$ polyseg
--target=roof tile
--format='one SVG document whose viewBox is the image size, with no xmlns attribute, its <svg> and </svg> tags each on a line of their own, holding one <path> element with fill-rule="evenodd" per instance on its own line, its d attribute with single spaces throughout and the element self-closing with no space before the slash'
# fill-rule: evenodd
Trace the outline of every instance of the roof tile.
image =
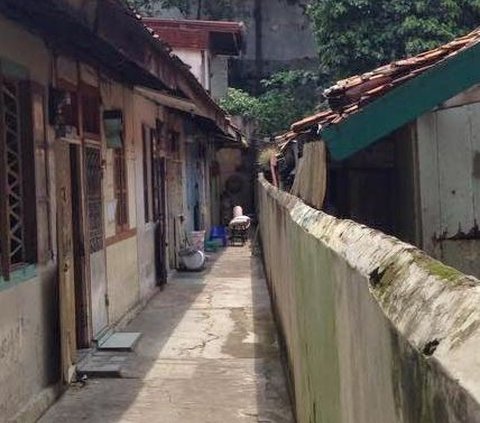
<svg viewBox="0 0 480 423">
<path fill-rule="evenodd" d="M 480 28 L 472 32 L 435 49 L 424 52 L 416 56 L 402 59 L 380 67 L 372 71 L 360 75 L 356 75 L 339 81 L 334 85 L 323 92 L 329 103 L 330 109 L 303 119 L 293 124 L 291 130 L 295 132 L 303 131 L 316 125 L 335 125 L 357 112 L 365 105 L 377 99 L 396 87 L 421 74 L 461 51 L 474 45 L 480 41 Z"/>
</svg>

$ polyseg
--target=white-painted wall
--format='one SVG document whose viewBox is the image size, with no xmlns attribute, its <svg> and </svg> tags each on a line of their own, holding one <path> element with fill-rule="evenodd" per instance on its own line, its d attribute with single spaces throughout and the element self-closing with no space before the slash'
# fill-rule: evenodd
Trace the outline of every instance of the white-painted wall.
<svg viewBox="0 0 480 423">
<path fill-rule="evenodd" d="M 210 70 L 207 52 L 199 50 L 187 49 L 174 48 L 174 53 L 185 63 L 189 66 L 191 71 L 206 90 L 210 90 Z"/>
<path fill-rule="evenodd" d="M 436 110 L 421 117 L 417 122 L 420 191 L 421 205 L 423 248 L 428 252 L 465 271 L 479 274 L 480 268 L 473 268 L 467 263 L 476 261 L 480 257 L 480 253 L 471 257 L 454 253 L 456 247 L 461 248 L 462 239 L 453 242 L 449 240 L 448 258 L 445 254 L 445 250 L 442 246 L 443 240 L 455 237 L 463 238 L 473 230 L 480 221 L 480 102 L 460 106 Z"/>
</svg>

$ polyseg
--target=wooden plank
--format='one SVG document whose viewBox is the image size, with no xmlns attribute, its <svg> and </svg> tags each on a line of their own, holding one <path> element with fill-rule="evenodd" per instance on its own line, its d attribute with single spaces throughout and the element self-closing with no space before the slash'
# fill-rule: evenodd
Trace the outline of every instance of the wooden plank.
<svg viewBox="0 0 480 423">
<path fill-rule="evenodd" d="M 467 233 L 474 227 L 473 190 L 471 175 L 472 171 L 471 132 L 468 111 L 466 107 L 437 111 L 437 120 L 438 157 L 439 171 L 439 188 L 441 215 L 441 237 L 451 237 L 456 235 L 460 232 Z"/>
<path fill-rule="evenodd" d="M 69 148 L 68 144 L 61 141 L 57 141 L 55 147 L 57 194 L 57 223 L 58 245 L 58 259 L 60 323 L 61 349 L 62 375 L 64 383 L 70 383 L 73 373 L 76 351 L 75 292 L 74 279 L 73 233 L 72 224 L 70 165 Z"/>
</svg>

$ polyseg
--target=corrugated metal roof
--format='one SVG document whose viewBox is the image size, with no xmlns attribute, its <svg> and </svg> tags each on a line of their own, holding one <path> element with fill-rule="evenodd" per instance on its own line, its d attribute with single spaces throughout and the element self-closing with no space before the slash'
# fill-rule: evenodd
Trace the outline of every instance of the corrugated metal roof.
<svg viewBox="0 0 480 423">
<path fill-rule="evenodd" d="M 361 75 L 357 75 L 337 82 L 336 84 L 324 91 L 324 95 L 330 107 L 329 109 L 308 117 L 293 124 L 291 128 L 292 132 L 299 132 L 317 125 L 324 127 L 339 124 L 360 110 L 366 105 L 376 100 L 395 88 L 423 73 L 442 62 L 471 47 L 480 41 L 480 28 L 466 35 L 435 49 L 425 52 L 413 57 L 396 61 Z"/>
</svg>

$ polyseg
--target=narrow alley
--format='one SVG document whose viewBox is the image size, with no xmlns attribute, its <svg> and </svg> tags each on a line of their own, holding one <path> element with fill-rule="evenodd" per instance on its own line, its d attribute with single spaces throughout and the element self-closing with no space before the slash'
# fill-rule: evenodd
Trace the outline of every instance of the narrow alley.
<svg viewBox="0 0 480 423">
<path fill-rule="evenodd" d="M 293 422 L 292 418 L 269 299 L 261 262 L 251 255 L 250 248 L 231 247 L 212 257 L 210 264 L 203 273 L 179 273 L 171 282 L 125 330 L 143 333 L 134 353 L 95 352 L 96 359 L 122 363 L 122 377 L 118 379 L 91 379 L 82 387 L 72 387 L 39 422 L 43 423 L 66 422 L 187 422 L 191 423 L 200 422 Z"/>
</svg>

